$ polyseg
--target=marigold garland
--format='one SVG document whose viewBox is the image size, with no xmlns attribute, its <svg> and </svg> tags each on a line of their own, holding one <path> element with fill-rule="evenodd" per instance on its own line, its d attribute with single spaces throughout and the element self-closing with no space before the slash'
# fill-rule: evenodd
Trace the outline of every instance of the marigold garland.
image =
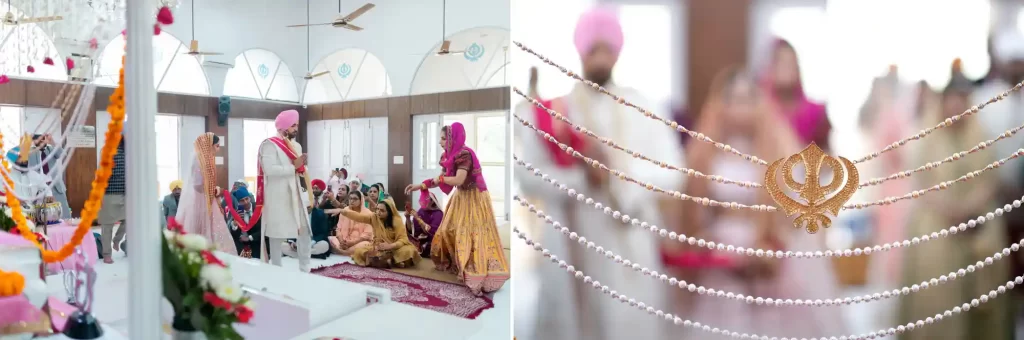
<svg viewBox="0 0 1024 340">
<path fill-rule="evenodd" d="M 118 86 L 110 97 L 107 109 L 111 117 L 105 137 L 105 144 L 102 150 L 100 166 L 95 175 L 89 197 L 81 213 L 81 220 L 75 231 L 71 240 L 56 251 L 48 250 L 38 241 L 35 232 L 28 227 L 27 221 L 22 211 L 21 204 L 14 193 L 14 183 L 7 173 L 0 173 L 10 189 L 6 191 L 6 197 L 18 229 L 22 237 L 36 245 L 41 250 L 44 263 L 53 263 L 62 261 L 73 254 L 75 248 L 79 246 L 88 232 L 100 209 L 109 178 L 112 172 L 114 155 L 118 152 L 117 148 L 122 136 L 123 123 L 125 115 L 124 106 L 124 71 L 125 57 L 122 57 L 122 64 L 119 74 Z M 9 281 L 7 277 L 0 276 L 0 282 L 5 287 Z M 7 159 L 3 157 L 2 164 L 5 169 L 10 169 Z M 0 140 L 0 150 L 4 145 Z M 21 278 L 23 286 L 24 278 Z"/>
<path fill-rule="evenodd" d="M 7 297 L 21 295 L 25 286 L 25 279 L 19 272 L 6 272 L 0 269 L 0 297 Z"/>
</svg>

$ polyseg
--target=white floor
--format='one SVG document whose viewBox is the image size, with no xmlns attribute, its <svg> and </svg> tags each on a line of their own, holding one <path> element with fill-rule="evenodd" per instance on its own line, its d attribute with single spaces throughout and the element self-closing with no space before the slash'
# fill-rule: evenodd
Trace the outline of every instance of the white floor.
<svg viewBox="0 0 1024 340">
<path fill-rule="evenodd" d="M 511 326 L 511 281 L 491 297 L 495 306 L 482 312 L 478 317 L 470 322 L 476 324 L 479 331 L 467 339 L 472 340 L 510 339 L 512 335 Z M 128 277 L 128 260 L 123 253 L 114 254 L 115 264 L 97 263 L 96 270 L 98 275 L 97 286 L 101 286 L 106 282 Z M 96 308 L 102 308 L 98 305 L 127 307 L 126 290 L 118 290 L 122 295 L 106 296 L 99 296 L 107 294 L 97 294 Z M 312 259 L 312 268 L 349 261 L 348 257 L 332 256 L 325 260 Z M 282 260 L 284 267 L 298 269 L 298 263 L 296 259 L 286 258 Z M 59 282 L 49 282 L 50 290 L 60 289 L 60 276 L 51 276 L 47 280 L 55 280 Z M 118 302 L 101 300 L 100 299 L 122 299 Z M 125 325 L 111 325 L 115 328 L 121 328 Z M 398 319 L 411 319 L 406 317 L 399 317 Z M 409 325 L 414 327 L 415 321 Z M 55 295 L 59 292 L 50 292 Z M 126 309 L 123 313 L 127 313 Z"/>
</svg>

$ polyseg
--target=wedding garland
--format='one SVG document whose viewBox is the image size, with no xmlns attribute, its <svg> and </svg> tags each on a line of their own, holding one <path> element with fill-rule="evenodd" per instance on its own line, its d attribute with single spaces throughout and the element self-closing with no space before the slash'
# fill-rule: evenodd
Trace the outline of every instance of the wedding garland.
<svg viewBox="0 0 1024 340">
<path fill-rule="evenodd" d="M 5 297 L 16 296 L 22 294 L 25 284 L 25 279 L 19 272 L 6 272 L 0 269 L 0 297 Z"/>
<path fill-rule="evenodd" d="M 105 137 L 105 144 L 102 150 L 100 166 L 93 181 L 89 197 L 81 213 L 81 220 L 70 241 L 56 251 L 46 249 L 38 240 L 34 232 L 29 228 L 20 203 L 13 190 L 14 184 L 12 180 L 6 172 L 0 172 L 9 189 L 5 192 L 8 203 L 11 208 L 13 217 L 22 237 L 36 245 L 42 252 L 43 262 L 48 263 L 60 262 L 74 253 L 74 249 L 80 245 L 90 228 L 100 209 L 114 164 L 113 157 L 118 152 L 117 148 L 122 136 L 123 123 L 125 115 L 124 106 L 124 69 L 125 57 L 122 57 L 122 64 L 120 69 L 118 86 L 110 97 L 107 109 L 111 117 Z M 9 168 L 9 161 L 3 157 L 2 162 L 3 168 Z M 0 140 L 0 150 L 4 147 Z M 5 277 L 2 282 L 9 281 Z"/>
</svg>

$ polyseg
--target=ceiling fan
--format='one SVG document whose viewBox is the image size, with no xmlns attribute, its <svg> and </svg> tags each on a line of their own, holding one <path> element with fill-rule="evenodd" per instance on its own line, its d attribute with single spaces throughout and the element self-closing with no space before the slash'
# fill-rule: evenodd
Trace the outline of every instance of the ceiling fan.
<svg viewBox="0 0 1024 340">
<path fill-rule="evenodd" d="M 194 56 L 204 56 L 217 55 L 221 55 L 224 53 L 214 52 L 207 52 L 199 50 L 199 42 L 195 38 L 195 6 L 194 8 L 195 1 L 191 1 L 191 10 L 192 32 L 192 40 L 190 41 L 189 50 L 181 54 L 184 54 Z"/>
<path fill-rule="evenodd" d="M 435 55 L 439 56 L 450 55 L 457 55 L 462 54 L 466 51 L 450 51 L 451 40 L 445 40 L 446 36 L 446 0 L 442 0 L 442 39 L 443 41 L 439 49 Z"/>
<path fill-rule="evenodd" d="M 356 26 L 350 23 L 376 6 L 372 3 L 368 3 L 357 9 L 351 13 L 345 16 L 341 16 L 341 1 L 339 0 L 338 8 L 339 16 L 334 21 L 327 23 L 310 24 L 307 17 L 307 24 L 293 25 L 285 26 L 290 28 L 299 27 L 322 26 L 329 25 L 336 28 L 343 28 L 355 31 L 362 31 L 363 27 Z"/>
<path fill-rule="evenodd" d="M 17 18 L 14 14 L 12 10 L 10 1 L 8 1 L 8 10 L 6 14 L 5 14 L 1 23 L 4 25 L 8 25 L 15 26 L 20 24 L 31 23 L 40 23 L 58 21 L 62 20 L 64 18 L 61 16 L 29 17 Z"/>
<path fill-rule="evenodd" d="M 311 1 L 307 0 L 307 25 L 299 25 L 294 27 L 306 27 L 307 43 L 307 72 L 302 78 L 307 81 L 325 75 L 329 73 L 329 71 L 324 71 L 313 74 L 310 65 L 310 27 L 314 25 L 308 25 L 310 18 L 310 2 Z M 366 11 L 362 9 L 356 11 L 355 16 L 360 15 Z M 367 10 L 373 7 L 372 3 L 362 7 Z M 339 8 L 340 6 L 340 0 L 339 2 Z"/>
</svg>

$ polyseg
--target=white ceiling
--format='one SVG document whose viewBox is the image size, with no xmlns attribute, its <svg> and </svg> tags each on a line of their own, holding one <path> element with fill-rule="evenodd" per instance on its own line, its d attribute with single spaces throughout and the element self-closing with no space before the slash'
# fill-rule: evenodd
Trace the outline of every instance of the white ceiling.
<svg viewBox="0 0 1024 340">
<path fill-rule="evenodd" d="M 306 28 L 285 28 L 286 24 L 305 24 L 307 15 L 306 0 L 217 0 L 195 2 L 195 38 L 200 41 L 201 50 L 221 52 L 223 56 L 208 56 L 205 60 L 234 64 L 235 57 L 246 50 L 256 48 L 268 50 L 277 54 L 297 77 L 300 94 L 304 85 L 301 76 L 311 67 L 334 52 L 349 48 L 364 49 L 378 58 L 387 71 L 394 96 L 408 94 L 417 70 L 426 55 L 432 54 L 442 37 L 442 0 L 375 0 L 376 7 L 353 22 L 366 30 L 357 32 L 326 26 L 309 28 L 310 48 L 307 58 Z M 85 40 L 93 36 L 102 36 L 99 51 L 122 29 L 124 19 L 113 17 L 109 26 L 100 33 L 82 28 L 96 25 L 96 20 L 77 19 L 73 13 L 87 4 L 87 0 L 13 0 L 13 5 L 32 16 L 59 13 L 71 18 L 43 29 L 54 36 Z M 510 27 L 510 0 L 447 0 L 447 26 L 444 35 L 451 36 L 468 29 L 486 27 L 508 31 Z M 192 38 L 192 0 L 180 0 L 180 4 L 174 9 L 175 23 L 163 29 L 187 44 Z M 310 2 L 309 20 L 313 23 L 329 22 L 338 15 L 339 1 L 318 0 Z M 212 94 L 219 95 L 222 91 L 226 69 L 205 66 Z M 341 1 L 341 10 L 345 15 L 368 1 Z M 453 49 L 459 49 L 460 42 L 453 40 Z M 57 39 L 58 49 L 68 49 Z M 94 0 L 109 2 L 126 0 Z"/>
</svg>

